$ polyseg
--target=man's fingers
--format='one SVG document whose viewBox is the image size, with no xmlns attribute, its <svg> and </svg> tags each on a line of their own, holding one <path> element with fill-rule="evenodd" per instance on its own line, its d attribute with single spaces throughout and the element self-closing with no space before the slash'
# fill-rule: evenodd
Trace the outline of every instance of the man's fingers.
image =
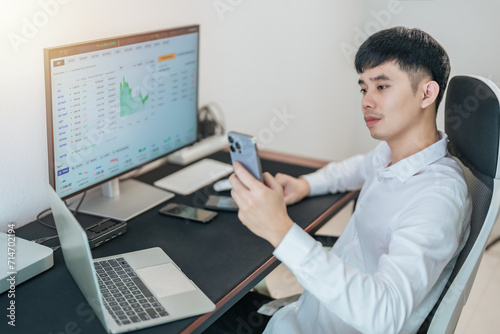
<svg viewBox="0 0 500 334">
<path fill-rule="evenodd" d="M 275 177 L 276 181 L 282 186 L 283 190 L 284 198 L 285 202 L 287 205 L 292 204 L 295 202 L 294 196 L 294 192 L 290 189 L 291 182 L 295 179 L 289 175 L 281 173 L 277 173 Z"/>
<path fill-rule="evenodd" d="M 235 174 L 233 174 L 229 177 L 229 181 L 232 186 L 231 195 L 231 196 L 238 206 L 240 209 L 245 202 L 242 196 L 247 196 L 244 194 L 247 194 L 249 190 L 243 185 Z"/>
<path fill-rule="evenodd" d="M 275 177 L 276 181 L 284 187 L 289 181 L 290 180 L 290 176 L 286 174 L 281 173 L 277 173 Z"/>
<path fill-rule="evenodd" d="M 229 182 L 233 190 L 234 189 L 236 191 L 240 191 L 244 189 L 247 189 L 242 183 L 240 179 L 233 173 L 229 178 Z"/>
<path fill-rule="evenodd" d="M 259 181 L 249 172 L 246 169 L 240 162 L 236 161 L 233 165 L 234 171 L 239 180 L 245 187 L 250 189 L 257 184 L 260 184 L 260 181 Z"/>
<path fill-rule="evenodd" d="M 230 193 L 231 196 L 238 206 L 239 208 L 241 203 L 240 204 L 241 199 L 239 194 L 238 192 L 233 189 L 235 188 L 233 188 Z"/>
<path fill-rule="evenodd" d="M 280 191 L 283 189 L 282 186 L 270 173 L 266 172 L 263 175 L 264 183 L 270 188 L 274 190 L 279 189 Z"/>
<path fill-rule="evenodd" d="M 284 194 L 284 198 L 285 202 L 287 205 L 292 204 L 294 203 L 294 199 L 292 194 Z"/>
</svg>

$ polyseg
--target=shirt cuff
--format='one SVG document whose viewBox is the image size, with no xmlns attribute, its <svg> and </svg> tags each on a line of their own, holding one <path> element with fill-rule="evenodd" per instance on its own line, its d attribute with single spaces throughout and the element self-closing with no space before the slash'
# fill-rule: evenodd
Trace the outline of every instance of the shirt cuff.
<svg viewBox="0 0 500 334">
<path fill-rule="evenodd" d="M 310 188 L 310 192 L 309 196 L 323 195 L 328 193 L 329 191 L 328 187 L 328 183 L 325 179 L 324 175 L 321 173 L 317 171 L 317 172 L 312 173 L 301 176 L 301 178 L 304 178 L 309 184 Z"/>
<path fill-rule="evenodd" d="M 295 268 L 299 267 L 316 245 L 316 240 L 295 223 L 272 254 L 288 267 L 293 270 Z"/>
</svg>

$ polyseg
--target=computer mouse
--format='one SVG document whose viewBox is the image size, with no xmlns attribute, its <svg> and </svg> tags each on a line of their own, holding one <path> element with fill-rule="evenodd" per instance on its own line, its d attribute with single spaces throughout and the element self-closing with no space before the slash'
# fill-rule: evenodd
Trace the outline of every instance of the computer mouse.
<svg viewBox="0 0 500 334">
<path fill-rule="evenodd" d="M 214 183 L 213 188 L 215 191 L 219 192 L 229 190 L 233 189 L 232 188 L 231 184 L 229 183 L 229 179 L 223 179 Z"/>
</svg>

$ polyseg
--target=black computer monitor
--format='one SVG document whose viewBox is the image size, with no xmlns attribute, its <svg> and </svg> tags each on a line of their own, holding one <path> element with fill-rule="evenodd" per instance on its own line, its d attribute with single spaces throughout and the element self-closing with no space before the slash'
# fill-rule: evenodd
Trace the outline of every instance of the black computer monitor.
<svg viewBox="0 0 500 334">
<path fill-rule="evenodd" d="M 126 220 L 170 198 L 173 194 L 132 179 L 118 183 L 119 176 L 195 142 L 197 137 L 199 33 L 199 25 L 136 34 L 44 49 L 46 91 L 49 182 L 61 198 L 65 199 L 86 191 L 86 197 L 81 206 L 80 211 L 122 220 Z"/>
</svg>

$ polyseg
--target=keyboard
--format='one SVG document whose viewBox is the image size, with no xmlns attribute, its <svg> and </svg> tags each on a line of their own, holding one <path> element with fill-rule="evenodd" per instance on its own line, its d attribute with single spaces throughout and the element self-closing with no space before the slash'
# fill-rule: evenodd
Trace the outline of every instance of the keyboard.
<svg viewBox="0 0 500 334">
<path fill-rule="evenodd" d="M 233 167 L 229 164 L 206 158 L 154 182 L 155 186 L 169 190 L 182 195 L 187 195 L 203 187 L 208 185 L 233 172 Z"/>
<path fill-rule="evenodd" d="M 128 264 L 124 258 L 123 257 L 94 262 L 94 264 L 102 297 L 105 307 L 117 324 L 122 325 L 130 324 L 166 316 L 168 313 L 141 280 L 134 271 Z"/>
</svg>

